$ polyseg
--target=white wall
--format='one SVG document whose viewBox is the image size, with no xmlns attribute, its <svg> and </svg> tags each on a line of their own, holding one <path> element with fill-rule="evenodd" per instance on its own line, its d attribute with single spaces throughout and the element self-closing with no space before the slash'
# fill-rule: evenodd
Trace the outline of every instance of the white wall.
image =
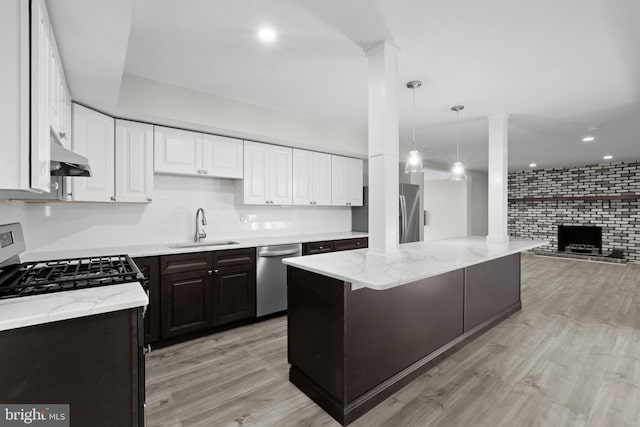
<svg viewBox="0 0 640 427">
<path fill-rule="evenodd" d="M 93 248 L 127 245 L 192 241 L 195 230 L 195 214 L 198 207 L 205 208 L 208 221 L 206 228 L 209 239 L 219 239 L 253 237 L 274 234 L 284 235 L 302 233 L 351 231 L 351 215 L 349 207 L 303 207 L 247 206 L 242 205 L 235 186 L 242 182 L 233 180 L 155 175 L 155 188 L 152 203 L 147 205 L 125 204 L 66 203 L 34 203 L 24 204 L 0 202 L 0 223 L 22 221 L 29 252 L 62 249 Z"/>
<path fill-rule="evenodd" d="M 147 121 L 247 139 L 298 147 L 339 154 L 364 157 L 367 153 L 367 139 L 366 130 L 361 132 L 355 130 L 337 126 L 263 107 L 214 96 L 132 75 L 124 74 L 122 82 L 119 103 L 120 112 L 128 118 Z"/>
<path fill-rule="evenodd" d="M 487 173 L 481 172 L 471 171 L 467 173 L 467 194 L 468 198 L 467 203 L 468 222 L 467 226 L 468 234 L 478 236 L 486 236 L 488 233 L 488 177 Z"/>
<path fill-rule="evenodd" d="M 463 236 L 467 235 L 467 181 L 451 181 L 447 180 L 437 180 L 425 181 L 424 186 L 424 207 L 427 212 L 427 222 L 424 228 L 424 241 L 430 240 L 443 239 Z"/>
</svg>

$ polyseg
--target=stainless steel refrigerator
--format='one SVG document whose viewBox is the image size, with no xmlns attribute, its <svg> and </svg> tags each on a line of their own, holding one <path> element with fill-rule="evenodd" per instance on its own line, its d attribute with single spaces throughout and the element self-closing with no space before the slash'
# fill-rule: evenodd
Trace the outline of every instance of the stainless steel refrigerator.
<svg viewBox="0 0 640 427">
<path fill-rule="evenodd" d="M 411 184 L 400 184 L 399 193 L 399 243 L 406 243 L 420 240 L 420 230 L 419 232 L 421 210 L 419 185 Z M 368 187 L 364 187 L 363 203 L 363 207 L 352 207 L 352 231 L 368 232 Z"/>
</svg>

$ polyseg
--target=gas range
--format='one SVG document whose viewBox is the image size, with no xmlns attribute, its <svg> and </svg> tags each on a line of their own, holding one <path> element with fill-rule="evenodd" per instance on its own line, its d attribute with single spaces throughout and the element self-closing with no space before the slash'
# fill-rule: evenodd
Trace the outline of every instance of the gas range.
<svg viewBox="0 0 640 427">
<path fill-rule="evenodd" d="M 144 278 L 138 268 L 128 255 L 102 256 L 20 263 L 18 256 L 25 248 L 22 230 L 19 223 L 0 225 L 0 299 L 28 296 L 48 293 L 135 282 L 144 283 Z"/>
</svg>

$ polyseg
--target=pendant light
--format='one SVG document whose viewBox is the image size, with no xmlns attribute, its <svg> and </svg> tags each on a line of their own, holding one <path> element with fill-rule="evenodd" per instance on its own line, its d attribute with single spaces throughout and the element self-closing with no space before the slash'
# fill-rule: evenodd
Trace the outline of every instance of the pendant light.
<svg viewBox="0 0 640 427">
<path fill-rule="evenodd" d="M 413 93 L 413 107 L 412 130 L 412 145 L 407 158 L 405 168 L 405 174 L 412 173 L 423 173 L 423 167 L 422 158 L 419 152 L 415 146 L 415 89 L 420 87 L 422 85 L 422 81 L 415 81 L 411 81 L 406 84 L 407 88 L 412 89 Z"/>
<path fill-rule="evenodd" d="M 462 163 L 459 159 L 459 112 L 464 109 L 464 105 L 451 106 L 451 110 L 456 112 L 456 160 L 453 165 L 451 171 L 451 176 L 449 180 L 456 181 L 466 180 L 466 175 L 464 167 Z"/>
</svg>

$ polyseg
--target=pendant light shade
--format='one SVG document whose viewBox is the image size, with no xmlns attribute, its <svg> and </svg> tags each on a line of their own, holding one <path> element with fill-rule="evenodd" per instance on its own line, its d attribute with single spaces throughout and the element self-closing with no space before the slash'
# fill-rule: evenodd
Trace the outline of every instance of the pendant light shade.
<svg viewBox="0 0 640 427">
<path fill-rule="evenodd" d="M 412 144 L 411 149 L 408 154 L 405 167 L 405 174 L 412 173 L 422 173 L 424 169 L 423 168 L 422 156 L 415 146 L 415 89 L 420 87 L 423 84 L 419 81 L 411 81 L 406 84 L 407 88 L 412 89 L 413 93 L 413 107 L 412 130 Z"/>
<path fill-rule="evenodd" d="M 463 104 L 451 107 L 451 110 L 456 112 L 456 160 L 453 165 L 451 169 L 451 174 L 450 181 L 457 181 L 466 180 L 466 175 L 464 166 L 459 159 L 459 112 L 464 108 Z"/>
</svg>

